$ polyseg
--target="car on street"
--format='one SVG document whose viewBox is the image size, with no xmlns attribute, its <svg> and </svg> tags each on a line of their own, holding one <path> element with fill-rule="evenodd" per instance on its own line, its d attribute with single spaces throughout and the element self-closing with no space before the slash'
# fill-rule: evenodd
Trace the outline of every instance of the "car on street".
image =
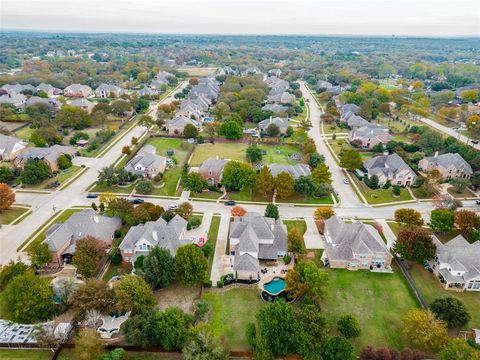
<svg viewBox="0 0 480 360">
<path fill-rule="evenodd" d="M 479 141 L 477 140 L 471 140 L 472 143 L 476 145 L 477 144 L 479 144 Z"/>
<path fill-rule="evenodd" d="M 168 209 L 171 210 L 176 210 L 178 209 L 178 205 L 174 204 L 170 204 L 169 206 L 168 204 Z"/>
<path fill-rule="evenodd" d="M 130 199 L 129 202 L 136 205 L 144 203 L 144 200 L 139 198 L 133 198 L 135 199 Z"/>
<path fill-rule="evenodd" d="M 229 200 L 225 202 L 224 205 L 229 206 L 235 206 L 236 204 L 236 202 L 232 200 Z"/>
<path fill-rule="evenodd" d="M 346 178 L 344 178 L 343 181 L 344 184 L 349 184 L 349 180 Z"/>
<path fill-rule="evenodd" d="M 98 198 L 98 194 L 90 193 L 85 197 L 89 198 L 94 199 Z"/>
<path fill-rule="evenodd" d="M 477 199 L 476 202 L 477 205 L 480 205 L 480 199 Z"/>
</svg>

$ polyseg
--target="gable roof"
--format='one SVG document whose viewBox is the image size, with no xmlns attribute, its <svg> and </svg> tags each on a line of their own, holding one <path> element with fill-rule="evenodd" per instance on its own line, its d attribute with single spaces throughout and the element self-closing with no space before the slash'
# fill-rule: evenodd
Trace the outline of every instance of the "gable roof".
<svg viewBox="0 0 480 360">
<path fill-rule="evenodd" d="M 183 115 L 181 115 L 173 118 L 174 119 L 169 120 L 167 126 L 172 126 L 176 127 L 181 128 L 183 129 L 187 124 L 191 124 L 197 127 L 201 124 L 197 121 Z"/>
<path fill-rule="evenodd" d="M 13 151 L 14 147 L 18 144 L 20 144 L 24 147 L 23 141 L 19 139 L 11 136 L 3 135 L 5 134 L 0 134 L 0 149 L 1 155 L 8 154 L 9 154 Z"/>
<path fill-rule="evenodd" d="M 402 170 L 407 170 L 413 173 L 413 171 L 398 154 L 395 153 L 387 155 L 380 155 L 364 161 L 364 166 L 371 175 L 378 174 L 383 174 L 388 177 L 392 177 Z"/>
<path fill-rule="evenodd" d="M 30 158 L 37 159 L 44 159 L 50 162 L 55 162 L 59 156 L 64 154 L 68 154 L 72 156 L 77 152 L 72 147 L 59 145 L 56 144 L 50 147 L 45 148 L 33 147 L 29 147 L 22 153 L 17 156 L 16 160 L 25 160 Z"/>
<path fill-rule="evenodd" d="M 222 159 L 209 158 L 203 162 L 200 167 L 199 166 L 198 172 L 207 172 L 207 173 L 211 172 L 215 174 L 218 174 L 222 172 L 225 166 L 228 162 L 228 160 Z"/>
<path fill-rule="evenodd" d="M 467 174 L 474 174 L 471 165 L 466 161 L 457 153 L 447 153 L 445 154 L 437 155 L 423 158 L 428 162 L 429 166 L 440 166 L 444 168 L 447 168 L 452 165 L 457 169 L 461 170 Z"/>
<path fill-rule="evenodd" d="M 470 244 L 461 234 L 444 244 L 443 244 L 434 237 L 435 243 L 437 247 L 436 254 L 440 262 L 449 264 L 454 272 L 464 272 L 466 273 L 462 276 L 464 281 L 469 281 L 469 280 L 480 276 L 480 240 Z"/>
<path fill-rule="evenodd" d="M 295 180 L 299 178 L 301 176 L 309 176 L 311 173 L 310 167 L 306 164 L 296 164 L 294 165 L 282 164 L 272 163 L 274 164 L 269 164 L 268 167 L 269 168 L 271 173 L 274 177 L 276 176 L 282 172 L 286 172 L 290 174 Z"/>
<path fill-rule="evenodd" d="M 135 173 L 141 175 L 145 175 L 149 168 L 159 168 L 165 165 L 167 158 L 156 154 L 156 148 L 151 145 L 144 145 L 137 153 L 125 166 L 125 170 L 129 172 Z M 144 171 L 136 169 L 136 165 L 140 164 L 140 165 L 147 170 Z"/>
<path fill-rule="evenodd" d="M 289 127 L 289 123 L 290 119 L 289 118 L 271 117 L 270 118 L 260 121 L 258 125 L 260 130 L 261 129 L 267 129 L 270 124 L 274 124 L 280 128 L 278 129 L 286 129 Z"/>
</svg>

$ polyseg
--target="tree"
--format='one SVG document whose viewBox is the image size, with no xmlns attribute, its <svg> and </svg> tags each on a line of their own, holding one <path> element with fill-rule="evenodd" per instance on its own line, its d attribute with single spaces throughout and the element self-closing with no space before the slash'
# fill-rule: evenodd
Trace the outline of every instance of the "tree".
<svg viewBox="0 0 480 360">
<path fill-rule="evenodd" d="M 312 171 L 311 175 L 312 179 L 318 184 L 324 184 L 322 183 L 331 184 L 332 182 L 331 173 L 328 167 L 325 163 L 321 163 Z"/>
<path fill-rule="evenodd" d="M 273 192 L 274 186 L 274 179 L 268 166 L 263 166 L 258 175 L 256 179 L 256 183 L 255 185 L 256 191 L 264 196 Z"/>
<path fill-rule="evenodd" d="M 215 360 L 228 360 L 229 354 L 214 335 L 210 328 L 204 325 L 198 325 L 192 329 L 189 338 L 182 351 L 183 359 L 188 360 L 200 360 L 204 359 Z"/>
<path fill-rule="evenodd" d="M 141 194 L 148 194 L 152 192 L 154 187 L 151 181 L 146 180 L 142 180 L 137 184 L 135 188 L 136 192 L 137 192 Z"/>
<path fill-rule="evenodd" d="M 437 210 L 432 210 L 431 212 L 429 225 L 434 232 L 445 233 L 449 233 L 453 230 L 455 217 L 454 212 L 447 209 L 439 209 Z"/>
<path fill-rule="evenodd" d="M 222 179 L 222 185 L 224 185 L 227 190 L 232 191 L 238 191 L 244 189 L 252 188 L 255 184 L 256 177 L 256 173 L 250 165 L 236 161 L 229 161 L 224 168 Z"/>
<path fill-rule="evenodd" d="M 422 349 L 435 352 L 438 351 L 445 346 L 448 341 L 447 326 L 445 322 L 436 318 L 432 312 L 418 309 L 411 309 L 405 316 L 403 320 L 404 324 L 403 332 L 410 340 L 412 344 Z"/>
<path fill-rule="evenodd" d="M 208 188 L 208 183 L 199 173 L 195 172 L 190 172 L 187 176 L 185 180 L 185 188 L 197 193 L 201 193 L 204 189 Z"/>
<path fill-rule="evenodd" d="M 183 218 L 188 221 L 191 217 L 193 213 L 193 206 L 188 202 L 184 202 L 179 205 L 177 211 L 176 209 L 177 214 Z"/>
<path fill-rule="evenodd" d="M 19 323 L 34 323 L 49 319 L 53 312 L 53 292 L 50 283 L 50 279 L 38 277 L 31 271 L 27 271 L 22 274 L 15 276 L 6 287 L 2 295 L 2 315 L 7 319 Z"/>
<path fill-rule="evenodd" d="M 335 215 L 335 214 L 334 210 L 330 207 L 319 207 L 315 209 L 314 216 L 315 220 L 326 220 Z"/>
<path fill-rule="evenodd" d="M 198 135 L 198 131 L 197 127 L 192 124 L 188 124 L 184 127 L 183 134 L 186 138 L 196 138 Z"/>
<path fill-rule="evenodd" d="M 169 307 L 162 313 L 157 314 L 157 327 L 160 340 L 160 345 L 165 349 L 169 351 L 182 348 L 187 339 L 188 329 L 193 323 L 193 317 L 184 313 L 180 308 Z"/>
<path fill-rule="evenodd" d="M 469 313 L 467 308 L 463 302 L 456 297 L 452 296 L 443 296 L 435 299 L 433 301 L 430 305 L 430 310 L 435 314 L 437 318 L 446 322 L 449 327 L 460 327 L 464 325 L 470 321 L 471 317 Z"/>
<path fill-rule="evenodd" d="M 48 144 L 47 143 L 46 139 L 43 138 L 38 132 L 39 131 L 36 131 L 32 133 L 29 140 L 37 147 L 47 147 Z"/>
<path fill-rule="evenodd" d="M 295 192 L 295 181 L 293 177 L 290 173 L 283 171 L 276 176 L 275 181 L 276 195 L 280 198 L 287 198 L 292 196 Z"/>
<path fill-rule="evenodd" d="M 156 246 L 145 256 L 142 269 L 140 273 L 141 275 L 152 288 L 161 288 L 169 286 L 173 278 L 174 259 L 171 255 L 169 250 Z"/>
<path fill-rule="evenodd" d="M 334 336 L 329 339 L 323 349 L 321 354 L 323 360 L 353 360 L 356 358 L 353 347 L 347 340 L 343 337 Z"/>
<path fill-rule="evenodd" d="M 243 130 L 241 125 L 240 125 L 235 121 L 226 121 L 219 126 L 218 131 L 219 135 L 223 136 L 228 139 L 233 140 L 237 139 L 241 139 L 243 135 Z"/>
<path fill-rule="evenodd" d="M 139 116 L 138 124 L 143 126 L 147 127 L 147 129 L 153 126 L 154 125 L 154 121 L 152 117 L 148 115 L 144 115 L 144 114 Z M 134 145 L 133 143 L 132 145 Z"/>
<path fill-rule="evenodd" d="M 218 126 L 218 124 L 214 122 L 210 123 L 205 123 L 203 124 L 203 128 L 207 134 L 208 134 L 209 138 L 213 140 L 214 137 L 217 132 Z"/>
<path fill-rule="evenodd" d="M 262 160 L 262 152 L 260 148 L 258 147 L 256 143 L 255 143 L 251 145 L 246 149 L 246 157 L 249 162 L 253 163 L 258 162 Z"/>
<path fill-rule="evenodd" d="M 324 163 L 325 161 L 325 157 L 322 155 L 316 152 L 315 152 L 311 154 L 309 158 L 309 166 L 313 169 L 317 167 L 320 163 Z"/>
<path fill-rule="evenodd" d="M 19 177 L 22 182 L 28 185 L 32 185 L 37 184 L 41 182 L 49 177 L 51 173 L 49 166 L 42 160 L 38 160 L 31 158 L 27 160 L 27 161 L 22 172 Z"/>
<path fill-rule="evenodd" d="M 360 153 L 357 151 L 353 149 L 348 149 L 350 150 L 347 150 L 341 154 L 340 159 L 340 166 L 350 171 L 353 171 L 362 167 L 363 165 L 362 159 Z"/>
<path fill-rule="evenodd" d="M 87 237 L 79 239 L 76 244 L 75 253 L 73 259 L 73 264 L 76 266 L 79 273 L 88 278 L 93 276 L 99 264 L 101 259 L 105 256 L 105 251 L 106 247 L 104 242 L 101 240 L 91 236 L 87 236 Z"/>
<path fill-rule="evenodd" d="M 115 349 L 110 352 L 110 353 L 103 355 L 103 356 L 102 360 L 125 360 L 125 350 L 122 348 L 115 348 Z"/>
<path fill-rule="evenodd" d="M 72 159 L 70 155 L 68 154 L 63 154 L 58 157 L 57 161 L 59 168 L 59 169 L 64 170 L 70 168 L 72 165 Z"/>
<path fill-rule="evenodd" d="M 420 213 L 414 209 L 408 208 L 403 208 L 395 211 L 395 221 L 398 222 L 411 226 L 411 225 L 422 226 L 424 222 Z"/>
<path fill-rule="evenodd" d="M 379 187 L 379 179 L 377 175 L 373 175 L 369 178 L 367 179 L 366 184 L 372 189 L 378 189 Z"/>
<path fill-rule="evenodd" d="M 12 169 L 6 166 L 0 166 L 0 183 L 8 183 L 15 179 L 15 175 L 12 170 Z"/>
<path fill-rule="evenodd" d="M 82 328 L 76 338 L 74 352 L 75 360 L 85 360 L 100 359 L 104 351 L 104 344 L 96 330 L 89 328 Z"/>
<path fill-rule="evenodd" d="M 65 105 L 57 112 L 55 120 L 60 127 L 64 127 L 73 128 L 79 130 L 92 126 L 92 119 L 87 111 L 77 107 L 68 105 Z"/>
<path fill-rule="evenodd" d="M 439 354 L 439 360 L 475 360 L 480 359 L 480 350 L 476 349 L 471 346 L 464 340 L 460 338 L 455 338 L 450 341 L 442 350 Z"/>
<path fill-rule="evenodd" d="M 288 231 L 287 239 L 288 243 L 288 251 L 294 254 L 303 254 L 305 251 L 304 244 L 304 240 L 303 236 L 297 227 L 293 227 L 290 231 Z"/>
<path fill-rule="evenodd" d="M 82 321 L 87 316 L 89 312 L 95 311 L 104 314 L 111 313 L 114 308 L 113 291 L 107 282 L 103 280 L 94 278 L 89 278 L 71 293 L 68 300 L 74 314 L 74 318 L 78 321 Z"/>
<path fill-rule="evenodd" d="M 139 345 L 144 348 L 151 346 L 155 346 L 159 344 L 158 337 L 157 316 L 157 312 L 150 310 L 145 310 L 138 314 L 129 317 L 125 323 L 123 331 L 128 342 L 134 344 Z"/>
<path fill-rule="evenodd" d="M 361 330 L 360 325 L 358 321 L 354 316 L 350 315 L 343 315 L 345 316 L 341 316 L 337 322 L 337 326 L 338 330 L 344 337 L 348 339 L 349 338 L 359 337 L 361 333 Z"/>
<path fill-rule="evenodd" d="M 472 89 L 470 90 L 465 90 L 460 94 L 463 103 L 475 103 L 478 99 L 478 90 Z"/>
<path fill-rule="evenodd" d="M 131 151 L 130 146 L 126 145 L 122 147 L 122 154 L 127 155 L 125 156 L 129 156 L 131 153 Z"/>
<path fill-rule="evenodd" d="M 143 311 L 152 309 L 156 302 L 155 298 L 150 287 L 143 278 L 135 275 L 127 275 L 114 284 L 113 291 L 116 309 L 119 311 L 131 311 L 134 315 Z"/>
<path fill-rule="evenodd" d="M 280 129 L 276 124 L 272 123 L 268 125 L 265 131 L 268 136 L 274 137 L 280 135 Z"/>
<path fill-rule="evenodd" d="M 398 254 L 405 260 L 411 260 L 422 264 L 425 260 L 431 259 L 434 256 L 436 248 L 435 244 L 433 242 L 431 234 L 428 230 L 418 226 L 410 226 L 412 227 L 407 227 L 401 230 L 393 247 L 393 252 Z"/>
<path fill-rule="evenodd" d="M 114 101 L 110 104 L 111 109 L 111 113 L 118 116 L 124 116 L 124 115 L 132 110 L 132 107 L 130 103 L 124 100 L 119 99 Z"/>
<path fill-rule="evenodd" d="M 307 137 L 307 138 L 303 144 L 302 151 L 303 155 L 307 158 L 309 158 L 312 154 L 317 153 L 317 151 L 315 143 L 313 139 L 309 137 Z"/>
<path fill-rule="evenodd" d="M 28 271 L 29 267 L 20 261 L 16 262 L 11 260 L 6 264 L 0 267 L 0 291 L 2 291 L 16 276 L 21 275 Z"/>
<path fill-rule="evenodd" d="M 4 183 L 0 183 L 0 212 L 8 209 L 12 206 L 15 201 L 16 197 L 15 193 L 12 190 L 8 185 Z"/>
<path fill-rule="evenodd" d="M 309 176 L 301 176 L 294 180 L 295 181 L 294 185 L 294 189 L 296 193 L 311 196 L 317 195 L 316 194 L 319 187 L 317 183 Z"/>
<path fill-rule="evenodd" d="M 473 238 L 474 231 L 480 229 L 480 217 L 475 212 L 467 210 L 457 210 L 455 213 L 455 224 L 458 229 L 462 235 L 469 239 Z"/>
<path fill-rule="evenodd" d="M 291 269 L 287 274 L 286 279 L 287 288 L 291 293 L 293 297 L 300 297 L 306 294 L 308 294 L 314 301 L 319 302 L 321 298 L 326 294 L 330 281 L 329 274 L 324 270 L 320 268 L 312 261 L 300 261 L 295 265 L 294 269 Z"/>
<path fill-rule="evenodd" d="M 269 203 L 266 208 L 264 216 L 267 217 L 277 219 L 279 218 L 279 211 L 278 206 L 275 205 L 271 203 Z"/>
<path fill-rule="evenodd" d="M 329 335 L 329 329 L 328 322 L 321 310 L 319 306 L 312 304 L 302 304 L 299 308 L 295 310 L 295 315 L 298 322 L 299 331 L 297 337 L 297 352 L 302 355 L 307 359 L 313 359 L 317 358 L 328 339 Z"/>
<path fill-rule="evenodd" d="M 52 261 L 52 255 L 48 247 L 48 244 L 44 242 L 33 242 L 29 248 L 28 247 L 27 253 L 30 257 L 31 265 L 36 268 L 43 266 L 48 263 Z"/>
<path fill-rule="evenodd" d="M 237 205 L 238 206 L 234 206 L 231 211 L 231 216 L 236 217 L 241 217 L 245 215 L 247 211 L 242 207 Z"/>
<path fill-rule="evenodd" d="M 175 275 L 180 282 L 187 285 L 193 285 L 198 283 L 202 283 L 205 279 L 208 266 L 207 260 L 198 246 L 194 244 L 188 244 L 190 245 L 185 245 L 177 249 L 174 263 Z"/>
<path fill-rule="evenodd" d="M 461 178 L 453 178 L 450 182 L 457 193 L 460 193 L 466 189 L 466 188 L 470 183 L 471 182 L 467 179 Z"/>
</svg>

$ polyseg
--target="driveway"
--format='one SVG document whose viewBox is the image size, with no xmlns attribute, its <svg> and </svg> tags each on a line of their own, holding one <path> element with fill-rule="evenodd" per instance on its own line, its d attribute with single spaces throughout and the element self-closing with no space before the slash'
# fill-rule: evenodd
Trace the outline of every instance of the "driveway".
<svg viewBox="0 0 480 360">
<path fill-rule="evenodd" d="M 325 240 L 323 236 L 319 232 L 315 223 L 314 219 L 310 217 L 304 219 L 307 226 L 306 231 L 304 235 L 304 240 L 305 246 L 307 250 L 314 249 L 325 249 Z"/>
<path fill-rule="evenodd" d="M 217 281 L 220 280 L 221 276 L 233 271 L 230 260 L 230 256 L 225 254 L 228 238 L 228 234 L 230 222 L 230 213 L 221 215 L 221 220 L 216 244 L 214 257 L 210 279 L 212 281 L 212 285 L 216 286 Z"/>
</svg>

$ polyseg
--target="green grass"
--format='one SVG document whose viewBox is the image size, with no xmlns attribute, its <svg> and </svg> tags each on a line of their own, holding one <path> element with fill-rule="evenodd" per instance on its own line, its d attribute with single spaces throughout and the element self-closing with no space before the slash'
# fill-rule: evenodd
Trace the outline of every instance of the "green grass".
<svg viewBox="0 0 480 360">
<path fill-rule="evenodd" d="M 58 213 L 54 215 L 48 220 L 43 224 L 41 226 L 39 229 L 43 228 L 46 224 L 50 222 L 54 217 L 56 217 L 54 221 L 52 222 L 50 226 L 43 230 L 40 234 L 34 235 L 35 237 L 31 240 L 32 237 L 30 237 L 18 248 L 21 249 L 27 243 L 29 243 L 26 249 L 28 250 L 34 243 L 42 242 L 45 238 L 45 231 L 47 231 L 49 227 L 56 223 L 61 223 L 65 222 L 73 213 L 83 210 L 81 209 L 75 209 L 71 208 L 73 209 L 68 209 L 66 210 L 57 217 Z"/>
<path fill-rule="evenodd" d="M 342 314 L 353 314 L 359 321 L 362 328 L 362 333 L 360 337 L 351 341 L 357 352 L 367 345 L 371 345 L 375 347 L 393 347 L 401 350 L 405 344 L 402 335 L 402 316 L 411 309 L 417 307 L 417 303 L 408 286 L 403 278 L 399 269 L 393 266 L 394 273 L 372 273 L 365 270 L 351 271 L 340 269 L 330 269 L 332 283 L 331 287 L 322 304 L 322 309 L 334 324 Z"/>
<path fill-rule="evenodd" d="M 110 280 L 112 277 L 117 275 L 124 274 L 124 273 L 123 269 L 121 265 L 115 265 L 111 263 L 108 268 L 108 269 L 103 276 L 102 279 L 106 281 Z"/>
<path fill-rule="evenodd" d="M 315 197 L 311 196 L 304 196 L 299 194 L 295 194 L 294 196 L 287 198 L 276 198 L 277 203 L 288 203 L 311 204 L 323 204 L 321 205 L 333 204 L 332 196 L 327 196 L 320 198 Z M 238 192 L 228 192 L 228 199 L 232 200 L 241 201 L 268 202 L 267 203 L 272 201 L 272 196 L 265 197 L 254 192 L 249 189 L 243 189 Z"/>
<path fill-rule="evenodd" d="M 419 290 L 425 299 L 427 303 L 431 303 L 436 298 L 442 296 L 453 296 L 461 300 L 467 307 L 471 316 L 471 321 L 463 327 L 464 330 L 468 330 L 472 328 L 480 328 L 480 294 L 477 292 L 458 292 L 445 290 L 436 276 L 427 271 L 420 264 L 414 264 L 408 270 Z"/>
<path fill-rule="evenodd" d="M 306 119 L 307 115 L 307 106 L 305 102 L 304 103 L 302 107 L 302 112 L 296 115 L 291 118 L 292 120 L 296 120 L 300 121 L 301 120 Z M 300 105 L 300 101 L 297 101 L 297 104 Z"/>
<path fill-rule="evenodd" d="M 125 359 L 134 360 L 177 360 L 181 358 L 178 353 L 174 352 L 170 353 L 162 352 L 157 353 L 144 351 L 128 351 Z M 62 349 L 60 354 L 59 359 L 71 360 L 75 360 L 73 349 Z M 33 360 L 38 360 L 36 359 L 30 359 Z"/>
<path fill-rule="evenodd" d="M 107 184 L 97 184 L 90 190 L 93 192 L 101 192 L 122 193 L 131 193 L 135 187 L 135 184 L 132 184 L 126 187 L 110 186 L 105 185 Z"/>
<path fill-rule="evenodd" d="M 13 207 L 11 208 L 6 210 L 2 210 L 0 213 L 0 224 L 5 224 L 3 225 L 9 224 L 11 223 L 21 215 L 30 210 L 26 208 Z"/>
<path fill-rule="evenodd" d="M 49 350 L 36 350 L 14 349 L 0 349 L 0 359 L 5 360 L 26 360 L 24 359 L 33 360 L 49 360 L 53 357 L 53 353 Z"/>
<path fill-rule="evenodd" d="M 163 175 L 162 182 L 166 184 L 163 187 L 154 189 L 151 194 L 154 195 L 171 196 L 175 196 L 176 192 L 176 187 L 179 179 L 180 179 L 182 171 L 181 167 L 177 167 L 167 170 Z"/>
<path fill-rule="evenodd" d="M 225 336 L 228 344 L 232 350 L 245 351 L 251 350 L 247 342 L 245 334 L 247 324 L 251 322 L 255 322 L 255 316 L 258 311 L 264 304 L 260 298 L 259 289 L 238 288 L 234 288 L 224 292 L 218 292 L 210 291 L 204 293 L 203 298 L 210 304 L 211 310 L 209 317 L 208 324 L 212 329 L 215 335 L 219 337 Z"/>
<path fill-rule="evenodd" d="M 30 126 L 27 126 L 19 130 L 14 133 L 14 136 L 20 139 L 29 140 L 31 135 L 34 131 L 35 129 L 30 128 Z"/>
<path fill-rule="evenodd" d="M 216 143 L 214 144 L 201 144 L 196 147 L 191 160 L 190 165 L 195 167 L 200 165 L 209 158 L 213 158 L 217 157 L 225 159 L 247 162 L 246 155 L 247 144 L 241 143 Z M 269 145 L 259 144 L 259 148 L 266 151 L 266 153 L 263 157 L 262 162 L 266 164 L 276 163 L 285 164 L 295 164 L 299 162 L 289 160 L 288 155 L 299 152 L 301 151 L 294 145 L 285 144 L 281 145 Z"/>
<path fill-rule="evenodd" d="M 151 145 L 155 147 L 158 155 L 165 156 L 168 149 L 173 149 L 175 153 L 173 156 L 178 160 L 177 166 L 181 167 L 188 159 L 187 158 L 189 151 L 193 148 L 194 144 L 188 144 L 186 140 L 174 138 L 150 138 L 146 143 L 147 145 Z"/>
<path fill-rule="evenodd" d="M 286 226 L 288 231 L 295 227 L 300 231 L 302 235 L 305 234 L 307 227 L 306 222 L 303 220 L 284 220 L 283 222 Z"/>
<path fill-rule="evenodd" d="M 435 233 L 435 236 L 443 243 L 447 242 L 455 237 L 461 233 L 459 231 L 455 229 L 450 233 L 444 233 L 446 234 L 440 233 Z M 387 222 L 387 223 L 391 229 L 394 234 L 398 237 L 399 232 L 405 227 L 401 224 L 396 222 L 389 222 L 391 221 Z"/>
<path fill-rule="evenodd" d="M 367 187 L 364 183 L 359 181 L 355 176 L 351 176 L 357 184 L 360 190 L 366 199 L 369 204 L 379 204 L 393 202 L 413 200 L 409 192 L 405 188 L 401 188 L 400 196 L 396 197 L 393 196 L 392 188 L 386 189 L 376 189 L 374 190 Z"/>
<path fill-rule="evenodd" d="M 457 192 L 453 187 L 449 187 L 447 190 L 448 193 L 454 197 L 457 198 L 475 197 L 475 194 L 471 192 L 468 188 L 463 189 L 461 192 Z"/>
<path fill-rule="evenodd" d="M 223 194 L 220 192 L 206 191 L 208 192 L 203 192 L 199 193 L 191 192 L 191 194 L 190 196 L 194 198 L 211 199 L 217 199 Z"/>
<path fill-rule="evenodd" d="M 207 238 L 209 244 L 210 242 L 213 246 L 213 250 L 208 259 L 209 268 L 208 273 L 210 276 L 213 263 L 214 256 L 216 243 L 218 236 L 219 228 L 221 220 L 221 216 L 215 215 L 217 216 L 213 216 L 211 222 Z"/>
</svg>

